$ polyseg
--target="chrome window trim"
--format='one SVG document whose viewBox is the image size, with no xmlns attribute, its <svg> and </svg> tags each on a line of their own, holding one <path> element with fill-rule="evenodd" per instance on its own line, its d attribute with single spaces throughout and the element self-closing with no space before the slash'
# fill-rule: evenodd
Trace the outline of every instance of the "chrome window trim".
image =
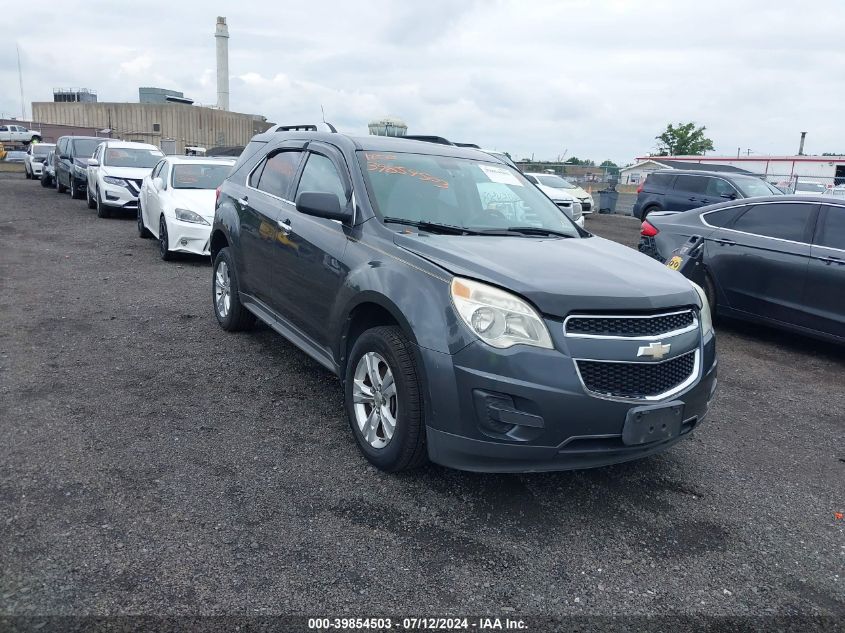
<svg viewBox="0 0 845 633">
<path fill-rule="evenodd" d="M 742 205 L 735 205 L 709 211 L 699 216 L 702 222 L 709 227 L 743 235 L 747 235 L 770 240 L 801 245 L 814 246 L 809 242 L 792 240 L 757 234 L 724 227 L 715 227 L 704 222 L 704 215 L 718 211 L 735 208 Z M 745 203 L 751 206 L 758 206 L 776 204 L 792 204 L 815 205 L 825 204 L 821 202 L 810 202 L 798 200 L 785 200 L 783 201 L 766 201 L 755 203 Z M 832 205 L 836 207 L 841 205 Z"/>
<path fill-rule="evenodd" d="M 577 376 L 586 394 L 600 399 L 621 402 L 654 402 L 670 398 L 682 392 L 692 385 L 700 378 L 701 368 L 701 348 L 699 347 L 678 355 L 672 358 L 661 361 L 625 361 L 598 359 L 578 358 L 573 359 Z M 694 365 L 689 377 L 680 384 L 665 392 L 653 396 L 637 397 L 631 397 L 613 396 L 590 390 L 586 385 L 580 371 L 578 361 L 614 363 L 653 365 L 662 364 L 674 360 L 694 351 Z"/>
<path fill-rule="evenodd" d="M 566 317 L 563 324 L 563 332 L 565 337 L 572 338 L 639 341 L 637 340 L 650 341 L 673 337 L 693 331 L 699 327 L 698 315 L 693 308 L 669 312 L 647 315 L 620 315 L 598 314 L 572 314 Z M 688 312 L 693 312 L 693 323 L 686 327 L 657 335 L 639 336 L 628 336 L 570 333 L 566 332 L 569 319 L 576 318 L 609 319 L 625 319 L 630 318 L 649 319 L 682 314 Z M 613 361 L 617 362 L 628 362 L 626 361 Z"/>
</svg>

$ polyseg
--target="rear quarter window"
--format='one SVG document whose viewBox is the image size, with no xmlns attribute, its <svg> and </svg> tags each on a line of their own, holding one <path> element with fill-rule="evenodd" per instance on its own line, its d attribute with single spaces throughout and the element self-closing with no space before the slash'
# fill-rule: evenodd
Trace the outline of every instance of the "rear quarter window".
<svg viewBox="0 0 845 633">
<path fill-rule="evenodd" d="M 669 174 L 662 174 L 655 173 L 648 175 L 644 185 L 644 190 L 657 191 L 663 191 L 669 188 L 673 175 Z"/>
<path fill-rule="evenodd" d="M 730 226 L 733 222 L 747 207 L 733 207 L 706 213 L 702 215 L 702 219 L 711 226 L 721 228 Z"/>
</svg>

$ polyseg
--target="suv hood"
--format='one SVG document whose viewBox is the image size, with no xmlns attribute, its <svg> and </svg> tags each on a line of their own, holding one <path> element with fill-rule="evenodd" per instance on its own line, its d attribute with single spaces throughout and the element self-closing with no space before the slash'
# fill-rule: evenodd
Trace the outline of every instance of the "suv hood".
<svg viewBox="0 0 845 633">
<path fill-rule="evenodd" d="M 656 261 L 627 247 L 598 237 L 551 239 L 524 237 L 420 235 L 397 233 L 393 239 L 396 245 L 441 267 L 453 274 L 486 282 L 514 292 L 526 298 L 547 315 L 563 317 L 574 311 L 645 311 L 689 305 L 698 305 L 698 297 L 687 279 Z"/>
<path fill-rule="evenodd" d="M 100 168 L 103 176 L 109 176 L 113 177 L 134 179 L 141 180 L 150 174 L 153 168 L 141 168 L 119 167 L 104 166 Z"/>
<path fill-rule="evenodd" d="M 549 187 L 545 185 L 535 185 L 550 198 L 555 201 L 559 201 L 576 202 L 577 200 L 575 197 L 566 191 L 561 189 Z"/>
</svg>

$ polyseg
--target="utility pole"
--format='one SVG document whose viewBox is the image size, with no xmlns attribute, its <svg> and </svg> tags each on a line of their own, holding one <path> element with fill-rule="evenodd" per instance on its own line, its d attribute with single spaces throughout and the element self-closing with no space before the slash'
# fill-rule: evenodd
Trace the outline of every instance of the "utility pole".
<svg viewBox="0 0 845 633">
<path fill-rule="evenodd" d="M 19 46 L 16 42 L 17 60 L 19 76 L 20 95 L 21 101 L 21 117 L 22 121 L 26 121 L 26 112 L 24 98 L 24 93 L 22 75 Z"/>
</svg>

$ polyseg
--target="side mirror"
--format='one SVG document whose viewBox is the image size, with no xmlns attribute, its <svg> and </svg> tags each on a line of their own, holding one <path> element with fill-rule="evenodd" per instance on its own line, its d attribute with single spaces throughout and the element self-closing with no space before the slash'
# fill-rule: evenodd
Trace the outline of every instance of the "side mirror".
<svg viewBox="0 0 845 633">
<path fill-rule="evenodd" d="M 344 222 L 351 220 L 351 214 L 341 207 L 339 199 L 335 194 L 320 192 L 302 192 L 297 196 L 296 203 L 296 207 L 298 211 L 304 214 Z"/>
<path fill-rule="evenodd" d="M 155 189 L 161 189 L 163 186 L 163 181 L 161 177 L 157 177 L 153 179 L 152 180 L 152 184 Z"/>
<path fill-rule="evenodd" d="M 724 198 L 732 200 L 736 199 L 736 193 L 729 192 L 721 193 L 721 197 Z"/>
<path fill-rule="evenodd" d="M 98 167 L 99 166 L 99 162 L 98 160 L 93 158 L 89 158 L 87 161 L 88 166 L 94 167 Z"/>
</svg>

